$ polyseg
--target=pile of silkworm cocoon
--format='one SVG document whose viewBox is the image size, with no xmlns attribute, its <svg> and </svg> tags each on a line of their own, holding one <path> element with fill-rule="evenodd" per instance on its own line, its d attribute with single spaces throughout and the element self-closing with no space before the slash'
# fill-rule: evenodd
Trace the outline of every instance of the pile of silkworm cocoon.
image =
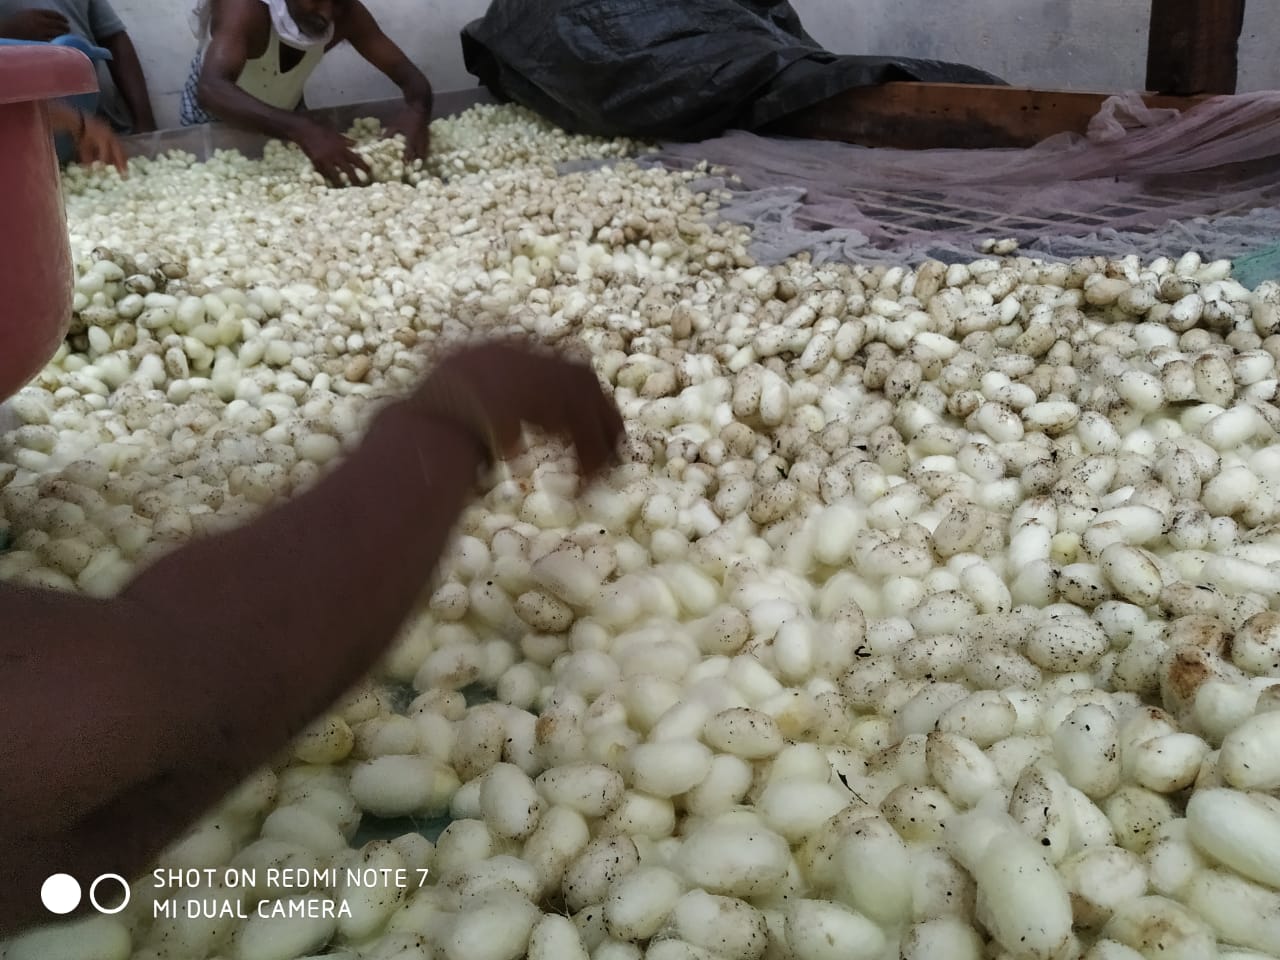
<svg viewBox="0 0 1280 960">
<path fill-rule="evenodd" d="M 464 515 L 425 601 L 376 673 L 298 738 L 289 761 L 255 775 L 157 861 L 158 868 L 204 870 L 196 887 L 163 890 L 141 877 L 124 912 L 42 928 L 8 944 L 8 958 L 295 960 L 1189 960 L 1280 956 L 1280 374 L 1280 284 L 1247 289 L 1200 255 L 1042 262 L 995 238 L 970 264 L 753 263 L 750 228 L 717 218 L 722 193 L 695 193 L 699 172 L 676 173 L 626 159 L 642 145 L 568 137 L 514 107 L 482 107 L 433 125 L 433 157 L 412 177 L 375 141 L 379 183 L 342 191 L 317 185 L 297 149 L 274 145 L 260 161 L 224 152 L 202 164 L 180 154 L 132 162 L 130 173 L 68 171 L 68 215 L 78 273 L 74 329 L 54 362 L 10 403 L 0 446 L 0 578 L 107 597 L 148 560 L 305 489 L 344 455 L 379 407 L 422 376 L 425 350 L 475 333 L 519 330 L 588 354 L 627 418 L 625 461 L 604 483 L 579 491 L 571 451 L 541 441 L 510 463 Z M 453 818 L 434 840 L 414 832 L 352 848 L 362 822 Z M 331 870 L 406 872 L 410 882 L 363 885 Z M 166 899 L 216 905 L 172 917 Z M 273 886 L 270 867 L 297 881 Z"/>
</svg>

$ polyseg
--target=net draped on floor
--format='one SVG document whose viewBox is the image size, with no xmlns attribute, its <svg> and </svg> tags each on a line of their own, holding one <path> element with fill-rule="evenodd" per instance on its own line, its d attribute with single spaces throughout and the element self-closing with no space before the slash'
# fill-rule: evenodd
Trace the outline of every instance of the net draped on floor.
<svg viewBox="0 0 1280 960">
<path fill-rule="evenodd" d="M 1149 109 L 1135 92 L 1107 99 L 1086 135 L 1062 134 L 1025 149 L 912 151 L 862 147 L 831 141 L 768 138 L 739 130 L 694 144 L 668 143 L 648 159 L 677 169 L 691 169 L 705 161 L 731 176 L 708 176 L 698 187 L 724 186 L 734 193 L 719 215 L 754 227 L 756 260 L 772 264 L 807 250 L 815 261 L 916 262 L 932 257 L 949 263 L 972 259 L 981 239 L 1015 237 L 1024 253 L 1056 260 L 1092 254 L 1153 256 L 1193 248 L 1207 258 L 1235 258 L 1280 240 L 1280 91 L 1210 99 L 1185 112 Z"/>
</svg>

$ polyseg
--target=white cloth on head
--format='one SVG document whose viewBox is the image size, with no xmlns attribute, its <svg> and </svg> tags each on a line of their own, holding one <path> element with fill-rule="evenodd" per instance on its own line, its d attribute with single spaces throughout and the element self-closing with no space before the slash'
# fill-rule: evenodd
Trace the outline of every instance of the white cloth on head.
<svg viewBox="0 0 1280 960">
<path fill-rule="evenodd" d="M 314 38 L 309 36 L 299 28 L 288 11 L 286 0 L 261 0 L 268 8 L 274 29 L 284 43 L 296 49 L 308 50 L 316 46 L 327 45 L 332 40 L 334 29 L 332 23 L 322 37 Z M 198 0 L 190 15 L 190 25 L 201 45 L 208 39 L 211 19 L 213 0 Z"/>
<path fill-rule="evenodd" d="M 287 0 L 261 0 L 269 9 L 275 31 L 286 45 L 303 50 L 308 50 L 317 46 L 326 46 L 333 39 L 334 27 L 331 22 L 324 34 L 318 37 L 311 37 L 300 29 L 288 11 Z"/>
</svg>

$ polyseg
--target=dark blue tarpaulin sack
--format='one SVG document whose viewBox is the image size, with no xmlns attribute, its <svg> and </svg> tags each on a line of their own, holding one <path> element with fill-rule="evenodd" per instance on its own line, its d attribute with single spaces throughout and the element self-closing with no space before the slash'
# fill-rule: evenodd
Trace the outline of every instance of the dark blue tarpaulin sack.
<svg viewBox="0 0 1280 960">
<path fill-rule="evenodd" d="M 528 106 L 572 133 L 672 140 L 702 140 L 732 128 L 754 130 L 851 88 L 895 81 L 1002 83 L 999 79 L 972 67 L 935 61 L 882 57 L 837 55 L 827 51 L 805 31 L 790 3 L 771 0 L 493 0 L 484 18 L 468 24 L 461 33 L 465 66 L 496 96 Z"/>
</svg>

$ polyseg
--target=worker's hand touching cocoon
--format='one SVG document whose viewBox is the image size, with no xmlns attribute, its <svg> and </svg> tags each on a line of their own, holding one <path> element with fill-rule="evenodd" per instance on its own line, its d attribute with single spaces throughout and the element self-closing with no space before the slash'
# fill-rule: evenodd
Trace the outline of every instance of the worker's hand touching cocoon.
<svg viewBox="0 0 1280 960">
<path fill-rule="evenodd" d="M 8 733 L 0 746 L 0 797 L 7 814 L 0 830 L 0 857 L 18 874 L 0 888 L 0 935 L 10 935 L 47 917 L 40 903 L 40 884 L 50 873 L 135 875 L 251 770 L 267 761 L 374 666 L 391 643 L 443 551 L 456 520 L 474 490 L 477 471 L 494 452 L 514 449 L 525 423 L 572 440 L 588 477 L 608 466 L 624 433 L 622 420 L 590 368 L 509 342 L 468 347 L 444 358 L 417 392 L 383 410 L 351 456 L 305 493 L 238 529 L 187 544 L 143 571 L 113 600 L 98 600 L 0 583 L 0 644 L 7 668 L 0 676 Z"/>
<path fill-rule="evenodd" d="M 407 104 L 388 127 L 388 134 L 404 136 L 405 142 L 405 159 L 408 163 L 416 160 L 425 160 L 430 151 L 430 112 L 419 105 Z"/>
<path fill-rule="evenodd" d="M 333 185 L 368 183 L 370 179 L 368 166 L 339 132 L 302 112 L 305 82 L 329 49 L 348 41 L 359 55 L 401 89 L 405 103 L 391 130 L 406 137 L 406 160 L 422 159 L 428 150 L 433 91 L 426 77 L 381 29 L 368 9 L 357 0 L 203 0 L 198 9 L 203 34 L 201 49 L 194 60 L 182 100 L 181 115 L 183 126 L 220 120 L 298 144 L 324 178 Z"/>
<path fill-rule="evenodd" d="M 102 163 L 113 167 L 122 175 L 127 174 L 127 160 L 123 146 L 108 124 L 96 117 L 88 115 L 63 103 L 55 101 L 49 103 L 50 121 L 56 131 L 71 136 L 75 144 L 77 162 L 87 166 Z"/>
<path fill-rule="evenodd" d="M 331 184 L 357 184 L 370 181 L 372 175 L 367 163 L 354 149 L 352 141 L 338 130 L 317 121 L 308 121 L 300 125 L 294 140 L 318 172 Z"/>
<path fill-rule="evenodd" d="M 525 423 L 566 436 L 574 442 L 584 474 L 592 477 L 611 462 L 624 431 L 622 419 L 614 406 L 601 395 L 596 375 L 590 366 L 568 363 L 549 354 L 539 354 L 521 340 L 505 340 L 470 348 L 456 353 L 420 389 L 412 402 L 428 416 L 443 415 L 448 421 L 466 425 L 475 436 L 484 438 L 493 457 L 508 457 L 517 452 Z"/>
</svg>

